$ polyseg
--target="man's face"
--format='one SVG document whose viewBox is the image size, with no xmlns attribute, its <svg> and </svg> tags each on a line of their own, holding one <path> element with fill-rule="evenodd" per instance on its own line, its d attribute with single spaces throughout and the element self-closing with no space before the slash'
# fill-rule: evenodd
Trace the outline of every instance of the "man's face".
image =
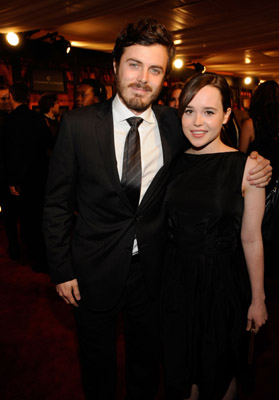
<svg viewBox="0 0 279 400">
<path fill-rule="evenodd" d="M 4 90 L 0 90 L 0 110 L 7 113 L 11 111 L 10 96 L 9 90 L 7 89 L 2 89 Z"/>
<path fill-rule="evenodd" d="M 121 100 L 134 114 L 138 115 L 148 108 L 153 101 L 157 98 L 162 88 L 167 66 L 168 58 L 167 50 L 164 46 L 157 44 L 146 46 L 136 44 L 125 48 L 118 66 L 114 60 L 114 71 L 116 75 L 116 84 L 118 94 Z"/>
<path fill-rule="evenodd" d="M 80 84 L 77 89 L 76 100 L 76 105 L 77 107 L 81 107 L 88 106 L 92 104 L 98 103 L 98 98 L 94 96 L 94 91 L 92 87 L 92 86 L 85 84 Z"/>
<path fill-rule="evenodd" d="M 54 103 L 54 106 L 52 107 L 52 111 L 55 117 L 57 118 L 60 114 L 60 104 L 58 100 Z"/>
</svg>

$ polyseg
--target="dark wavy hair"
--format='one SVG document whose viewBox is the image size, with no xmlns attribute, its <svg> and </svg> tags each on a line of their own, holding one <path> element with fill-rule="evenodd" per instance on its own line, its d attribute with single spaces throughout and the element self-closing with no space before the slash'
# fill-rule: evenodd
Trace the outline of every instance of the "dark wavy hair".
<svg viewBox="0 0 279 400">
<path fill-rule="evenodd" d="M 147 17 L 140 17 L 136 23 L 131 23 L 121 30 L 116 40 L 112 55 L 117 65 L 119 64 L 120 60 L 125 48 L 136 44 L 145 46 L 149 46 L 155 44 L 159 44 L 164 46 L 167 48 L 168 56 L 168 63 L 166 73 L 167 77 L 171 71 L 173 62 L 175 55 L 175 49 L 171 32 L 167 30 L 165 26 L 161 24 L 155 19 Z"/>
<path fill-rule="evenodd" d="M 27 85 L 25 83 L 21 82 L 15 82 L 10 88 L 10 93 L 11 93 L 13 98 L 16 102 L 21 103 L 27 104 L 29 101 L 29 89 Z"/>
<path fill-rule="evenodd" d="M 55 104 L 57 100 L 57 95 L 55 94 L 43 94 L 40 99 L 38 103 L 39 108 L 41 113 L 45 114 L 49 112 L 50 108 L 52 108 Z"/>
<path fill-rule="evenodd" d="M 279 133 L 279 86 L 276 82 L 272 80 L 268 80 L 258 86 L 252 96 L 249 111 L 249 115 L 259 128 L 260 128 L 268 134 L 273 137 L 278 137 Z"/>
<path fill-rule="evenodd" d="M 179 104 L 179 115 L 181 118 L 187 106 L 198 92 L 204 87 L 208 85 L 212 86 L 218 89 L 221 95 L 223 110 L 225 113 L 231 106 L 231 93 L 230 88 L 226 80 L 223 76 L 212 73 L 199 73 L 192 76 L 187 80 L 183 89 L 180 95 Z"/>
</svg>

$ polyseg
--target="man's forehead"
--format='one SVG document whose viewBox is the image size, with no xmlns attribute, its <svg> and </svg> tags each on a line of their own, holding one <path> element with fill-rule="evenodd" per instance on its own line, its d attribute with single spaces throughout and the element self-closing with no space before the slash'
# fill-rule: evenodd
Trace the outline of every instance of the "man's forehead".
<svg viewBox="0 0 279 400">
<path fill-rule="evenodd" d="M 124 48 L 124 51 L 122 55 L 121 59 L 125 62 L 131 59 L 142 63 L 146 65 L 162 67 L 164 69 L 166 68 L 168 59 L 168 55 L 167 48 L 161 44 L 143 45 L 135 44 Z"/>
<path fill-rule="evenodd" d="M 80 84 L 77 90 L 80 92 L 85 92 L 91 89 L 91 90 L 93 89 L 92 86 L 84 84 L 81 85 Z"/>
<path fill-rule="evenodd" d="M 0 89 L 0 98 L 4 96 L 7 97 L 9 97 L 9 89 Z"/>
</svg>

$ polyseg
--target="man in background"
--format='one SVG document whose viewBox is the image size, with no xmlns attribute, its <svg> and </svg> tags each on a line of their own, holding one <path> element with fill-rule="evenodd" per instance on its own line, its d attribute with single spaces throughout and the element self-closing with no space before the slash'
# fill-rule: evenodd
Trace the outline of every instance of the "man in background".
<svg viewBox="0 0 279 400">
<path fill-rule="evenodd" d="M 18 259 L 20 254 L 17 231 L 16 217 L 18 213 L 17 206 L 17 201 L 11 197 L 6 175 L 6 159 L 5 148 L 6 144 L 5 135 L 5 127 L 8 116 L 11 110 L 10 95 L 9 89 L 7 85 L 0 85 L 0 195 L 1 217 L 1 222 L 3 223 L 8 242 L 8 253 L 10 258 L 14 260 Z"/>
<path fill-rule="evenodd" d="M 51 145 L 51 150 L 52 150 L 56 142 L 59 130 L 59 126 L 60 120 L 59 122 L 60 114 L 60 105 L 56 94 L 47 93 L 42 95 L 38 103 L 39 108 L 40 112 L 44 115 L 45 119 L 45 121 L 53 139 Z"/>
<path fill-rule="evenodd" d="M 77 85 L 76 99 L 75 102 L 76 107 L 83 107 L 102 102 L 106 100 L 107 96 L 106 88 L 105 87 L 99 80 L 95 79 L 83 79 L 83 81 Z"/>
<path fill-rule="evenodd" d="M 11 195 L 18 198 L 19 204 L 20 243 L 25 253 L 26 262 L 30 262 L 33 271 L 46 272 L 46 259 L 44 242 L 42 232 L 42 212 L 43 202 L 47 172 L 47 151 L 49 147 L 51 138 L 43 117 L 40 113 L 30 110 L 28 106 L 29 98 L 29 89 L 23 82 L 16 82 L 10 88 L 10 98 L 12 111 L 8 116 L 5 131 L 6 149 L 6 164 L 7 180 Z"/>
</svg>

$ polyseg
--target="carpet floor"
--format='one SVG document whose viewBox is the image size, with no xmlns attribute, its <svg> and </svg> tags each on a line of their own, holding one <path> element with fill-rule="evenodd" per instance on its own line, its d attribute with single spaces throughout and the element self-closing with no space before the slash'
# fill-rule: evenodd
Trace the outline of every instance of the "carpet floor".
<svg viewBox="0 0 279 400">
<path fill-rule="evenodd" d="M 85 400 L 82 392 L 78 356 L 78 348 L 72 309 L 59 298 L 47 274 L 33 272 L 28 264 L 22 265 L 10 259 L 7 254 L 7 245 L 4 230 L 0 229 L 0 297 L 1 301 L 0 320 L 0 400 Z M 266 288 L 269 319 L 267 324 L 255 338 L 255 348 L 253 360 L 253 385 L 248 390 L 240 389 L 239 400 L 279 400 L 278 382 L 279 378 L 279 278 L 266 278 Z M 124 339 L 120 326 L 118 338 L 118 400 L 123 399 L 124 393 Z M 162 385 L 156 400 L 165 400 Z"/>
</svg>

